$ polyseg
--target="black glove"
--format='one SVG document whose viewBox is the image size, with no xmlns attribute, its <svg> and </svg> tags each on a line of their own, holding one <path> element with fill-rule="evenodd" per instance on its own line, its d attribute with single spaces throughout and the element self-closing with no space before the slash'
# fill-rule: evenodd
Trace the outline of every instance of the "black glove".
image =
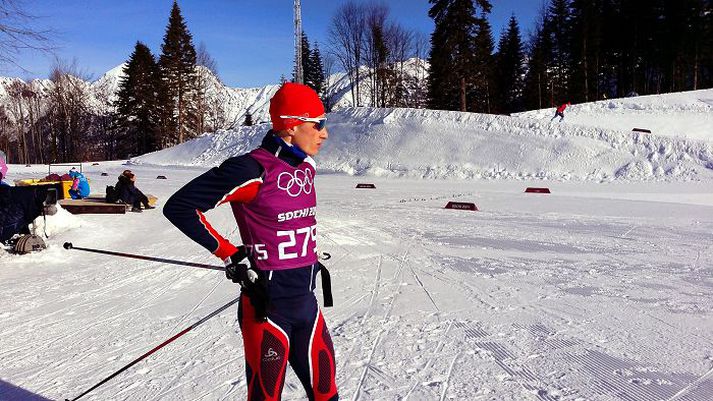
<svg viewBox="0 0 713 401">
<path fill-rule="evenodd" d="M 257 282 L 260 277 L 252 267 L 253 264 L 247 254 L 247 250 L 245 246 L 241 245 L 235 253 L 228 258 L 224 260 L 225 266 L 226 277 L 232 281 L 241 285 L 241 287 L 245 288 Z"/>
<path fill-rule="evenodd" d="M 268 296 L 264 280 L 253 267 L 253 263 L 247 252 L 247 248 L 241 245 L 236 252 L 224 261 L 226 265 L 225 269 L 226 277 L 232 281 L 241 285 L 242 290 L 248 297 L 256 311 L 256 317 L 258 321 L 266 321 L 267 317 Z"/>
</svg>

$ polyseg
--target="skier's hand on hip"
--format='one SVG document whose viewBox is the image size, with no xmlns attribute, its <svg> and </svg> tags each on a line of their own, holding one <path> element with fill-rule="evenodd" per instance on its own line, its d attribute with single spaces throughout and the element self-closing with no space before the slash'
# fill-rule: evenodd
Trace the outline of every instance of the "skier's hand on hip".
<svg viewBox="0 0 713 401">
<path fill-rule="evenodd" d="M 235 283 L 239 284 L 244 288 L 249 286 L 257 282 L 259 276 L 253 268 L 252 263 L 247 254 L 247 249 L 244 245 L 238 246 L 238 251 L 224 260 L 226 277 Z"/>
<path fill-rule="evenodd" d="M 253 263 L 247 252 L 247 248 L 241 244 L 237 252 L 224 260 L 225 264 L 226 277 L 232 281 L 241 285 L 242 290 L 249 299 L 255 310 L 257 321 L 265 321 L 266 319 L 269 300 L 265 284 L 258 273 L 253 267 Z"/>
</svg>

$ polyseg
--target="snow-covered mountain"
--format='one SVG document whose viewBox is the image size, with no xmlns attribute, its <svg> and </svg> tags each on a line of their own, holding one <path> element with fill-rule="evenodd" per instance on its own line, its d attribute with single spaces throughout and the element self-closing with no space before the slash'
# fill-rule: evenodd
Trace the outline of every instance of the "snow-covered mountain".
<svg viewBox="0 0 713 401">
<path fill-rule="evenodd" d="M 554 110 L 535 111 L 512 117 L 495 115 L 414 109 L 344 108 L 329 114 L 329 138 L 318 156 L 318 167 L 324 171 L 388 177 L 449 178 L 469 179 L 474 178 L 548 179 L 609 181 L 614 180 L 689 180 L 713 178 L 713 105 L 704 100 L 713 98 L 713 89 L 665 95 L 597 102 L 571 106 L 563 123 L 549 121 Z M 225 158 L 243 153 L 256 146 L 269 128 L 269 123 L 209 134 L 177 146 L 133 159 L 138 163 L 165 165 L 190 165 L 211 166 L 219 164 Z M 631 132 L 638 127 L 651 129 L 653 134 Z"/>
<path fill-rule="evenodd" d="M 238 126 L 244 121 L 246 113 L 251 113 L 254 122 L 269 122 L 269 100 L 279 88 L 279 84 L 272 84 L 261 87 L 249 88 L 235 88 L 224 85 L 217 76 L 205 68 L 202 72 L 208 81 L 207 88 L 208 104 L 217 104 L 224 108 L 227 120 L 231 126 Z M 99 113 L 103 113 L 108 106 L 106 99 L 113 101 L 116 97 L 120 81 L 124 75 L 123 70 L 126 64 L 124 63 L 113 68 L 94 81 L 84 81 L 89 97 L 90 105 Z M 354 107 L 354 102 L 351 95 L 349 80 L 345 73 L 336 73 L 327 78 L 330 101 L 334 108 Z M 403 71 L 405 75 L 419 79 L 423 79 L 426 75 L 427 65 L 425 61 L 413 58 L 403 63 Z M 369 78 L 370 70 L 362 67 L 359 87 L 361 91 L 359 104 L 370 104 L 369 85 Z M 19 78 L 5 77 L 0 77 L 0 105 L 8 103 L 7 85 L 14 81 L 23 81 Z M 53 84 L 49 79 L 36 79 L 29 82 L 34 91 L 45 94 Z"/>
</svg>

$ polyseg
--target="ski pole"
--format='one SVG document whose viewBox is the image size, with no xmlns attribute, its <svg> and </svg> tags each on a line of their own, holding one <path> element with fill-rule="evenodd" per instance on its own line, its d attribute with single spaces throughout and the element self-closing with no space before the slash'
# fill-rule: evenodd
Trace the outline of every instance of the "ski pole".
<svg viewBox="0 0 713 401">
<path fill-rule="evenodd" d="M 226 269 L 220 266 L 205 264 L 194 262 L 189 262 L 171 259 L 161 258 L 135 254 L 112 251 L 91 248 L 79 247 L 74 246 L 71 242 L 65 242 L 63 246 L 65 249 L 70 250 L 74 249 L 89 252 L 137 259 L 171 264 L 185 266 L 195 267 L 223 271 Z M 327 252 L 321 252 L 318 256 L 320 260 L 329 260 L 332 256 Z"/>
<path fill-rule="evenodd" d="M 135 254 L 112 251 L 81 247 L 76 247 L 70 242 L 65 242 L 63 246 L 65 249 L 70 250 L 74 249 L 89 252 L 137 259 L 171 264 L 185 266 L 195 267 L 216 270 L 223 271 L 226 269 L 222 266 L 212 265 L 200 263 L 183 261 L 178 260 L 154 257 Z"/>
<path fill-rule="evenodd" d="M 65 401 L 75 401 L 102 385 L 121 373 L 125 371 L 134 365 L 185 334 L 196 327 L 197 327 L 208 320 L 239 301 L 240 297 L 237 297 L 200 320 L 165 341 L 131 362 L 95 385 L 78 396 L 70 400 L 65 398 Z"/>
</svg>

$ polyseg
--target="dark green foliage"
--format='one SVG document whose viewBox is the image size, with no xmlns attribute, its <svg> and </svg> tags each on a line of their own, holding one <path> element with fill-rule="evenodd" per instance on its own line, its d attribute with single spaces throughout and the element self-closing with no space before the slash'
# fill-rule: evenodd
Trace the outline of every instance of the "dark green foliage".
<svg viewBox="0 0 713 401">
<path fill-rule="evenodd" d="M 302 51 L 302 67 L 304 84 L 315 90 L 318 94 L 322 95 L 322 91 L 324 86 L 324 82 L 325 78 L 323 62 L 317 43 L 315 41 L 313 49 L 310 45 L 307 35 L 303 32 L 301 41 Z M 293 71 L 293 82 L 295 79 L 296 71 Z"/>
<path fill-rule="evenodd" d="M 483 17 L 479 22 L 477 33 L 475 37 L 475 67 L 472 72 L 473 76 L 472 78 L 473 82 L 472 87 L 468 92 L 467 102 L 469 111 L 484 113 L 492 113 L 494 105 L 493 97 L 494 95 L 494 61 L 495 59 L 493 55 L 494 45 L 491 28 L 489 22 Z"/>
<path fill-rule="evenodd" d="M 306 82 L 321 96 L 323 96 L 323 92 L 325 85 L 325 76 L 323 60 L 317 43 L 315 42 L 312 48 L 312 50 L 309 56 L 309 69 L 310 73 L 308 82 L 306 79 Z"/>
<path fill-rule="evenodd" d="M 429 107 L 434 109 L 457 110 L 465 111 L 472 110 L 473 106 L 467 103 L 468 94 L 474 94 L 475 81 L 478 76 L 477 63 L 476 37 L 484 26 L 485 15 L 491 11 L 491 3 L 487 0 L 428 0 L 432 5 L 428 15 L 435 21 L 435 29 L 431 36 L 431 49 L 429 57 Z M 482 11 L 481 15 L 476 15 L 476 6 Z"/>
<path fill-rule="evenodd" d="M 540 23 L 536 28 L 534 35 L 530 41 L 530 46 L 527 73 L 525 79 L 524 101 L 526 109 L 536 109 L 548 107 L 552 104 L 549 95 L 550 81 L 549 68 L 551 61 L 551 50 L 552 48 L 551 37 L 547 31 L 548 27 L 544 23 Z M 545 15 L 542 22 L 548 17 Z"/>
<path fill-rule="evenodd" d="M 196 70 L 196 52 L 192 41 L 192 37 L 181 14 L 178 4 L 174 1 L 169 20 L 163 40 L 162 51 L 159 61 L 159 66 L 161 74 L 162 89 L 160 95 L 160 103 L 163 109 L 160 123 L 162 132 L 162 145 L 170 145 L 183 142 L 197 135 L 198 117 L 195 108 L 195 99 L 198 94 L 198 80 Z"/>
<path fill-rule="evenodd" d="M 137 42 L 134 50 L 126 64 L 123 71 L 125 75 L 121 78 L 115 104 L 117 116 L 117 125 L 120 133 L 116 151 L 118 157 L 126 157 L 130 155 L 143 154 L 158 149 L 158 116 L 157 112 L 159 73 L 158 66 L 148 47 L 141 42 Z"/>
<path fill-rule="evenodd" d="M 498 113 L 507 114 L 524 110 L 523 98 L 525 66 L 525 54 L 519 27 L 518 23 L 514 15 L 510 19 L 507 30 L 503 32 L 500 38 L 498 48 L 498 52 L 495 57 L 494 86 L 494 101 L 495 105 L 492 111 Z"/>
<path fill-rule="evenodd" d="M 713 87 L 713 0 L 551 0 L 531 40 L 525 91 L 525 99 L 528 109 L 554 106 L 567 101 L 581 102 L 635 94 L 653 94 Z"/>
</svg>

